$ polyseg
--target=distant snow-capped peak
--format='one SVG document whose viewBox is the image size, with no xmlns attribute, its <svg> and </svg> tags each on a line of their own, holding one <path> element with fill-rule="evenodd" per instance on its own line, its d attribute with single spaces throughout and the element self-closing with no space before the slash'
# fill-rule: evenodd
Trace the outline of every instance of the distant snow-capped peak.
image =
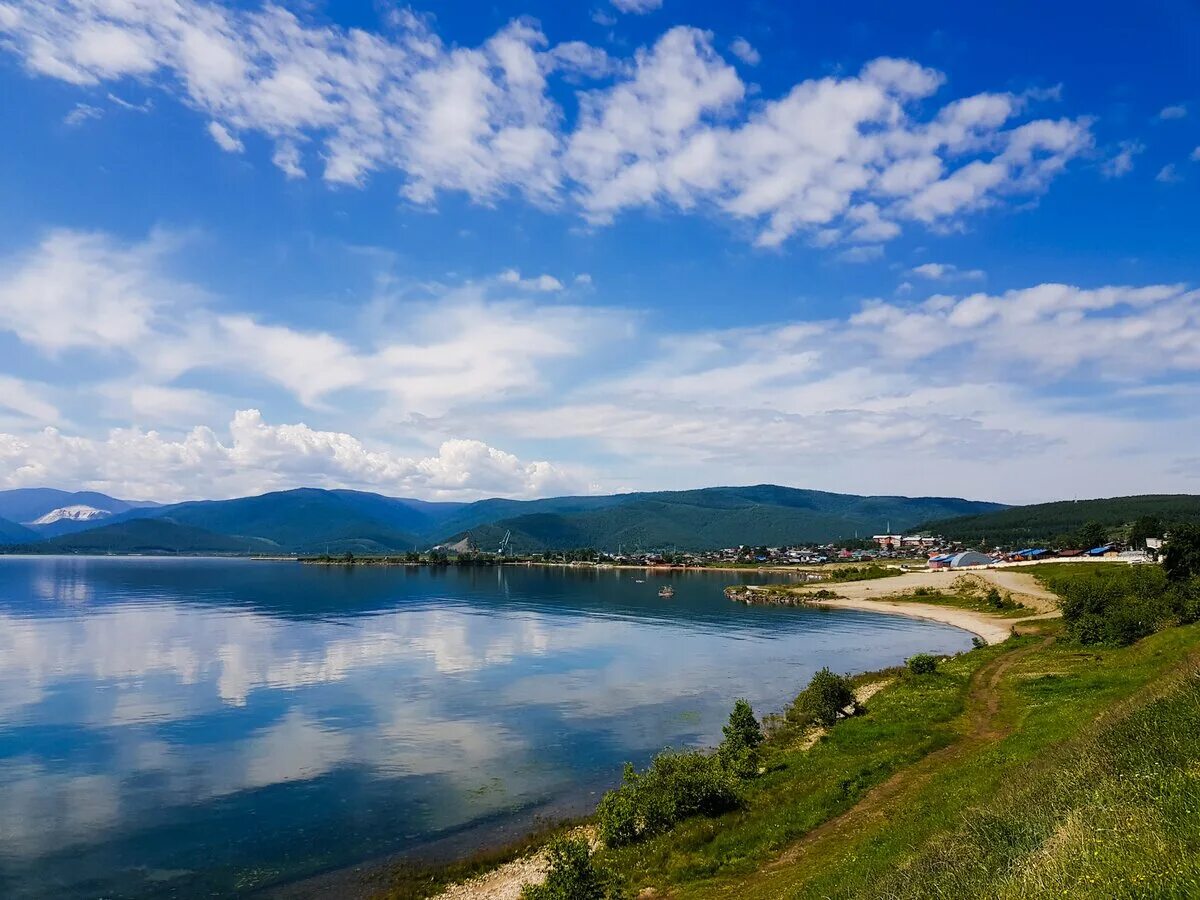
<svg viewBox="0 0 1200 900">
<path fill-rule="evenodd" d="M 72 505 L 55 509 L 41 516 L 30 524 L 37 525 L 48 525 L 62 520 L 79 521 L 90 521 L 110 516 L 111 512 L 86 505 Z"/>
</svg>

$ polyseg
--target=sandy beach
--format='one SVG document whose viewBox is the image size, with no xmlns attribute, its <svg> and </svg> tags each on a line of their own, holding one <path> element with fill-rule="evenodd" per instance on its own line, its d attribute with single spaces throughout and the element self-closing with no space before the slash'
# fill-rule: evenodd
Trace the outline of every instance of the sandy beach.
<svg viewBox="0 0 1200 900">
<path fill-rule="evenodd" d="M 972 632 L 990 644 L 1006 640 L 1019 623 L 1059 616 L 1057 597 L 1045 588 L 1031 575 L 1022 571 L 985 569 L 967 573 L 941 570 L 908 573 L 890 578 L 840 584 L 835 587 L 840 597 L 807 601 L 814 605 L 835 609 L 855 609 L 901 615 L 939 622 Z M 910 593 L 919 587 L 950 590 L 955 580 L 965 575 L 978 578 L 1010 593 L 1013 599 L 1032 610 L 1032 614 L 1009 617 L 1000 617 L 977 611 L 911 601 L 895 601 L 888 598 Z M 817 585 L 795 588 L 795 593 L 804 596 L 831 585 Z"/>
</svg>

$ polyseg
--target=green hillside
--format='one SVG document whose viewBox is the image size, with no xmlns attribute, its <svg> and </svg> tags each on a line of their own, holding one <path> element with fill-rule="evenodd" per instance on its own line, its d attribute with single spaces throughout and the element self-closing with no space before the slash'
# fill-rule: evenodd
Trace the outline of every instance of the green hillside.
<svg viewBox="0 0 1200 900">
<path fill-rule="evenodd" d="M 709 549 L 741 544 L 780 545 L 868 535 L 888 529 L 906 529 L 927 518 L 952 512 L 1002 509 L 1000 505 L 947 498 L 862 497 L 763 485 L 741 488 L 715 488 L 693 491 L 625 495 L 619 502 L 572 512 L 527 514 L 506 518 L 456 534 L 455 538 L 468 537 L 478 548 L 489 549 L 511 531 L 513 550 L 523 552 L 580 547 L 643 549 L 674 547 L 681 549 Z"/>
<path fill-rule="evenodd" d="M 0 545 L 23 544 L 38 540 L 39 536 L 31 530 L 15 522 L 0 518 Z"/>
<path fill-rule="evenodd" d="M 51 538 L 28 548 L 38 552 L 55 553 L 226 553 L 235 554 L 271 552 L 278 549 L 269 542 L 256 538 L 235 538 L 165 519 L 136 519 L 129 521 L 109 524 L 83 532 Z"/>
<path fill-rule="evenodd" d="M 923 524 L 922 528 L 958 541 L 989 545 L 1026 545 L 1054 541 L 1061 537 L 1076 534 L 1086 523 L 1097 522 L 1114 536 L 1141 517 L 1156 517 L 1164 523 L 1200 523 L 1200 495 L 1142 495 L 1136 496 L 1076 501 L 1064 501 L 1009 508 L 977 514 L 929 521 Z"/>
<path fill-rule="evenodd" d="M 148 511 L 134 511 L 120 517 L 126 521 L 168 518 L 173 522 L 240 539 L 256 539 L 267 542 L 277 550 L 292 552 L 390 552 L 409 549 L 424 542 L 422 538 L 405 529 L 404 525 L 425 524 L 425 518 L 404 502 L 367 493 L 300 489 L 222 501 L 194 501 Z"/>
</svg>

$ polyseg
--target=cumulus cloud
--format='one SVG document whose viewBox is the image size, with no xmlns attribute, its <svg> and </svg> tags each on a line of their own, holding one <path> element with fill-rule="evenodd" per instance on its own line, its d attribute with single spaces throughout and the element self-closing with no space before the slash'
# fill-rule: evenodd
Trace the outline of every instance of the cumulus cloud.
<svg viewBox="0 0 1200 900">
<path fill-rule="evenodd" d="M 303 423 L 275 425 L 267 423 L 257 409 L 237 411 L 224 439 L 207 427 L 197 427 L 178 439 L 134 428 L 115 429 L 102 439 L 65 434 L 52 427 L 30 435 L 0 434 L 0 486 L 7 488 L 56 484 L 79 485 L 124 496 L 169 500 L 240 495 L 297 486 L 357 486 L 396 495 L 453 498 L 488 496 L 538 496 L 582 490 L 587 483 L 578 476 L 546 461 L 525 462 L 511 454 L 478 441 L 457 439 L 444 442 L 435 456 L 406 457 L 384 449 L 370 449 L 350 434 L 312 429 Z"/>
<path fill-rule="evenodd" d="M 29 72 L 83 86 L 134 78 L 179 97 L 208 119 L 210 136 L 226 151 L 241 152 L 243 135 L 262 134 L 272 147 L 271 160 L 287 178 L 303 178 L 318 164 L 326 182 L 358 186 L 379 171 L 399 171 L 407 200 L 432 205 L 443 191 L 462 192 L 481 204 L 515 193 L 538 205 L 577 207 L 592 223 L 604 223 L 626 210 L 666 205 L 685 211 L 704 208 L 750 224 L 760 244 L 773 247 L 800 233 L 861 242 L 890 240 L 906 221 L 939 227 L 1012 198 L 1035 197 L 1092 142 L 1087 119 L 1020 119 L 1031 102 L 1053 101 L 1051 92 L 977 94 L 936 106 L 930 100 L 946 79 L 911 60 L 880 58 L 854 75 L 803 80 L 780 97 L 749 101 L 746 84 L 714 48 L 712 34 L 689 27 L 673 28 L 628 60 L 612 60 L 604 50 L 576 41 L 554 46 L 531 20 L 515 20 L 475 47 L 448 46 L 420 16 L 397 12 L 386 34 L 317 24 L 281 7 L 232 8 L 203 0 L 182 0 L 169 4 L 132 4 L 115 0 L 62 4 L 14 0 L 0 22 L 0 45 L 17 54 Z M 549 79 L 556 74 L 569 79 L 601 79 L 604 83 L 582 92 L 575 121 L 555 100 Z M 618 0 L 623 10 L 640 13 L 658 5 L 654 0 Z M 759 54 L 742 38 L 730 50 L 747 63 Z M 873 207 L 875 220 L 864 224 L 854 213 Z"/>
<path fill-rule="evenodd" d="M 1186 117 L 1188 112 L 1187 107 L 1183 104 L 1175 104 L 1164 107 L 1159 113 L 1160 120 L 1178 120 Z"/>
<path fill-rule="evenodd" d="M 675 27 L 652 48 L 638 52 L 630 79 L 583 96 L 579 122 L 568 142 L 566 169 L 581 189 L 584 212 L 592 221 L 607 222 L 624 209 L 667 203 L 683 210 L 712 205 L 727 214 L 759 224 L 758 243 L 774 247 L 800 231 L 820 235 L 827 244 L 839 238 L 882 241 L 898 235 L 903 219 L 936 225 L 994 205 L 1010 194 L 1038 194 L 1063 167 L 1092 143 L 1088 123 L 1078 120 L 1037 120 L 1005 129 L 1026 103 L 1026 98 L 1009 94 L 978 95 L 949 103 L 928 123 L 911 120 L 908 105 L 934 94 L 945 78 L 939 73 L 907 60 L 876 59 L 854 77 L 817 79 L 796 85 L 783 99 L 767 101 L 743 118 L 745 87 L 733 69 L 714 51 L 708 32 Z M 853 233 L 863 227 L 858 213 L 870 208 L 874 233 Z"/>
</svg>

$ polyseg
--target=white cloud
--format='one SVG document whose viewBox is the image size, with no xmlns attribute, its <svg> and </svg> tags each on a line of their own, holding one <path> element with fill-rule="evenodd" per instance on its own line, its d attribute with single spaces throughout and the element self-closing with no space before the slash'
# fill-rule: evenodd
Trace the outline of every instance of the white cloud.
<svg viewBox="0 0 1200 900">
<path fill-rule="evenodd" d="M 134 428 L 114 429 L 104 439 L 93 439 L 48 428 L 30 435 L 0 434 L 0 485 L 6 488 L 54 484 L 79 485 L 124 496 L 169 500 L 240 495 L 297 486 L 357 486 L 396 495 L 453 498 L 488 496 L 540 496 L 584 490 L 587 481 L 579 475 L 545 461 L 528 462 L 476 440 L 445 440 L 435 456 L 413 457 L 368 448 L 350 434 L 315 430 L 304 424 L 270 425 L 256 409 L 237 411 L 229 425 L 227 441 L 206 427 L 198 427 L 178 439 Z"/>
<path fill-rule="evenodd" d="M 1159 118 L 1163 120 L 1178 120 L 1186 117 L 1188 112 L 1187 107 L 1183 104 L 1175 104 L 1164 107 L 1159 113 Z"/>
<path fill-rule="evenodd" d="M 907 104 L 936 92 L 944 77 L 907 60 L 879 59 L 868 64 L 857 77 L 819 79 L 796 85 L 784 98 L 764 103 L 741 122 L 739 112 L 746 90 L 735 71 L 714 52 L 707 32 L 675 27 L 650 50 L 639 52 L 631 79 L 583 96 L 579 125 L 569 139 L 566 170 L 582 189 L 584 212 L 595 222 L 606 222 L 621 210 L 664 203 L 686 210 L 712 204 L 733 217 L 759 223 L 758 243 L 773 247 L 799 232 L 886 241 L 900 232 L 899 220 L 910 219 L 935 226 L 996 204 L 1010 194 L 1039 194 L 1065 165 L 1092 143 L 1088 124 L 1078 120 L 1038 120 L 1003 130 L 1026 102 L 1016 95 L 979 95 L 950 103 L 925 124 L 908 119 Z M 853 213 L 872 208 L 874 233 L 854 234 L 862 225 Z M 947 160 L 980 155 L 946 174 Z"/>
<path fill-rule="evenodd" d="M 518 270 L 508 269 L 501 273 L 499 280 L 503 283 L 513 285 L 525 290 L 541 292 L 557 292 L 563 290 L 564 286 L 561 281 L 551 275 L 545 274 L 530 278 L 522 278 Z"/>
<path fill-rule="evenodd" d="M 914 267 L 910 270 L 911 274 L 927 279 L 936 281 L 957 279 L 966 280 L 981 280 L 986 277 L 986 273 L 979 269 L 963 270 L 952 264 L 940 263 L 926 263 Z"/>
<path fill-rule="evenodd" d="M 382 296 L 375 304 L 385 317 L 359 338 L 265 322 L 249 314 L 218 312 L 200 289 L 169 276 L 166 257 L 180 241 L 160 233 L 139 244 L 123 244 L 106 235 L 60 230 L 49 234 L 38 246 L 0 262 L 0 328 L 52 358 L 70 350 L 100 354 L 110 365 L 124 364 L 130 371 L 106 393 L 110 404 L 126 404 L 135 411 L 182 400 L 199 410 L 197 393 L 179 393 L 174 382 L 189 373 L 236 371 L 252 384 L 254 378 L 282 387 L 310 408 L 323 408 L 332 395 L 346 391 L 374 394 L 388 416 L 438 415 L 456 407 L 536 394 L 550 386 L 542 367 L 586 356 L 590 347 L 627 328 L 631 317 L 613 310 L 585 308 L 562 303 L 540 306 L 532 298 L 496 298 L 496 288 L 514 288 L 524 295 L 552 294 L 565 287 L 549 274 L 525 279 L 514 270 L 489 285 L 437 290 L 422 299 Z M 158 393 L 130 392 L 134 380 Z"/>
<path fill-rule="evenodd" d="M 376 171 L 398 171 L 407 200 L 432 205 L 442 191 L 462 192 L 481 204 L 515 193 L 540 206 L 572 204 L 594 223 L 605 223 L 623 211 L 665 205 L 681 210 L 711 210 L 753 226 L 761 245 L 775 246 L 800 233 L 861 242 L 890 240 L 907 220 L 939 228 L 1010 199 L 1037 197 L 1069 162 L 1091 146 L 1090 122 L 1083 119 L 1017 121 L 1031 102 L 1053 102 L 1053 92 L 987 93 L 953 100 L 939 108 L 927 101 L 945 82 L 943 74 L 904 59 L 873 59 L 858 74 L 802 81 L 781 97 L 749 100 L 745 84 L 714 48 L 712 34 L 692 28 L 674 27 L 629 60 L 612 60 L 604 50 L 575 41 L 553 46 L 529 20 L 515 20 L 475 47 L 449 46 L 417 15 L 397 13 L 387 34 L 316 24 L 275 5 L 243 10 L 200 0 L 148 5 L 109 0 L 65 5 L 23 0 L 6 6 L 2 43 L 34 74 L 84 85 L 133 78 L 178 96 L 208 119 L 210 135 L 223 149 L 238 152 L 245 134 L 265 135 L 274 164 L 289 178 L 303 178 L 319 160 L 326 182 L 360 186 Z M 548 79 L 556 73 L 567 79 L 609 79 L 602 87 L 582 92 L 576 121 L 556 102 Z M 746 62 L 758 55 L 742 38 L 730 50 Z M 657 2 L 622 0 L 622 9 L 643 11 Z M 874 222 L 857 222 L 853 213 L 873 206 Z"/>
<path fill-rule="evenodd" d="M 215 121 L 209 123 L 208 128 L 209 132 L 213 139 L 222 150 L 232 153 L 240 153 L 244 151 L 244 145 L 237 137 L 230 133 L 228 129 L 223 125 Z"/>
<path fill-rule="evenodd" d="M 1104 176 L 1110 178 L 1120 177 L 1132 171 L 1134 164 L 1134 157 L 1145 151 L 1145 145 L 1138 141 L 1131 140 L 1121 142 L 1117 153 L 1102 164 L 1101 169 Z"/>
<path fill-rule="evenodd" d="M 1183 180 L 1175 164 L 1171 163 L 1163 166 L 1155 176 L 1155 180 L 1161 183 L 1174 183 Z"/>
<path fill-rule="evenodd" d="M 69 127 L 77 127 L 89 120 L 100 118 L 103 114 L 103 110 L 95 106 L 83 103 L 77 103 L 69 113 L 63 118 L 63 123 Z"/>
<path fill-rule="evenodd" d="M 25 343 L 51 354 L 74 348 L 101 350 L 128 349 L 138 346 L 152 333 L 159 308 L 172 292 L 181 301 L 197 294 L 187 290 L 182 296 L 157 273 L 160 258 L 172 246 L 170 240 L 158 234 L 140 245 L 124 247 L 103 234 L 60 230 L 49 233 L 34 252 L 0 261 L 0 330 L 11 331 Z"/>
<path fill-rule="evenodd" d="M 1196 162 L 1200 162 L 1200 146 L 1197 146 L 1192 152 L 1189 157 L 1191 161 Z"/>
<path fill-rule="evenodd" d="M 14 414 L 22 418 L 40 423 L 55 422 L 60 418 L 60 413 L 48 396 L 47 388 L 10 376 L 0 374 L 0 413 Z"/>
<path fill-rule="evenodd" d="M 758 65 L 761 61 L 761 54 L 743 37 L 737 37 L 730 45 L 730 51 L 739 59 L 749 65 L 754 66 Z"/>
<path fill-rule="evenodd" d="M 884 254 L 883 248 L 878 245 L 864 245 L 849 248 L 840 252 L 837 258 L 843 262 L 856 263 L 864 263 L 874 261 L 881 258 Z"/>
<path fill-rule="evenodd" d="M 663 0 L 611 0 L 612 5 L 621 12 L 642 15 L 661 8 L 663 4 Z"/>
</svg>

